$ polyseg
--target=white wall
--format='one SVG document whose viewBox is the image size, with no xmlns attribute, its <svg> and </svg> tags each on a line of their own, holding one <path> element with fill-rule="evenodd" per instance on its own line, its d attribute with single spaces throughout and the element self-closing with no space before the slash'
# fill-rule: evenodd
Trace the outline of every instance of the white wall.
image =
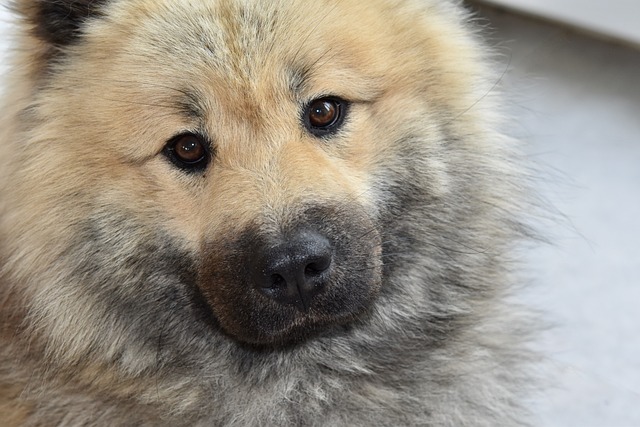
<svg viewBox="0 0 640 427">
<path fill-rule="evenodd" d="M 640 45 L 640 0 L 481 0 L 481 1 L 523 11 L 551 19 L 560 21 L 595 32 L 634 43 Z"/>
</svg>

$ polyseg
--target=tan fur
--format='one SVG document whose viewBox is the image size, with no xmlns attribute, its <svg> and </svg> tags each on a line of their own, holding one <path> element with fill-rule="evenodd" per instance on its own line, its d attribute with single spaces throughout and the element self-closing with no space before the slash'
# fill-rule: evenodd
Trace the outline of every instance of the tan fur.
<svg viewBox="0 0 640 427">
<path fill-rule="evenodd" d="M 521 211 L 517 165 L 513 167 L 510 142 L 497 131 L 498 117 L 491 90 L 494 81 L 482 48 L 468 29 L 464 13 L 453 3 L 433 0 L 249 1 L 111 0 L 103 6 L 104 16 L 88 22 L 80 42 L 61 47 L 61 60 L 50 62 L 47 44 L 29 32 L 30 0 L 19 0 L 16 7 L 24 14 L 11 76 L 7 76 L 0 127 L 0 289 L 2 337 L 0 363 L 19 367 L 0 374 L 0 417 L 5 425 L 264 425 L 286 422 L 302 425 L 371 425 L 372 419 L 383 425 L 519 425 L 523 423 L 516 397 L 522 378 L 517 361 L 522 358 L 517 316 L 502 303 L 512 276 L 498 265 L 509 265 L 511 243 L 520 236 L 510 225 Z M 437 235 L 439 227 L 466 230 L 457 252 L 469 251 L 461 277 L 480 276 L 482 292 L 459 303 L 457 291 L 441 297 L 452 311 L 465 315 L 465 329 L 451 334 L 450 344 L 430 350 L 415 366 L 415 376 L 432 375 L 421 385 L 398 387 L 344 377 L 373 378 L 378 368 L 346 351 L 349 339 L 334 338 L 335 356 L 329 356 L 312 345 L 276 357 L 248 380 L 224 370 L 222 359 L 236 351 L 234 341 L 223 337 L 218 350 L 188 340 L 201 361 L 161 360 L 159 339 L 176 331 L 162 331 L 147 342 L 134 339 L 131 329 L 161 327 L 133 310 L 131 320 L 117 319 L 111 306 L 95 296 L 87 277 L 71 272 L 95 257 L 103 266 L 117 266 L 159 231 L 200 262 L 224 263 L 225 249 L 221 244 L 256 224 L 272 233 L 296 220 L 304 204 L 355 204 L 372 220 L 361 227 L 374 229 L 384 210 L 385 185 L 397 185 L 399 180 L 418 186 L 431 196 L 435 220 L 421 214 L 411 221 L 421 230 Z M 203 125 L 215 145 L 215 159 L 202 177 L 188 176 L 175 169 L 160 153 L 173 135 Z M 323 142 L 305 132 L 300 123 L 300 102 L 333 93 L 351 101 L 348 132 Z M 411 333 L 399 320 L 419 318 L 419 306 L 435 314 L 430 297 L 409 286 L 382 301 L 408 300 L 407 305 L 379 303 L 367 323 L 393 334 Z M 143 225 L 112 234 L 113 249 L 81 259 L 69 246 L 84 237 L 80 228 L 88 218 L 112 231 L 114 214 Z M 421 272 L 407 269 L 405 280 L 430 287 L 422 272 L 437 281 L 456 260 L 441 253 L 439 258 L 420 254 Z M 401 140 L 407 135 L 420 135 L 419 177 L 409 169 Z M 127 299 L 146 298 L 142 288 L 130 285 L 103 292 Z M 335 357 L 336 375 L 304 370 L 324 357 Z M 197 96 L 204 123 L 183 113 Z M 385 263 L 383 238 L 371 252 L 378 269 Z M 225 313 L 238 309 L 223 301 L 213 312 L 227 322 Z M 302 416 L 283 409 L 286 401 L 306 407 Z M 362 343 L 384 333 L 363 329 Z M 287 365 L 288 372 L 275 380 L 268 375 Z M 434 246 L 459 243 L 433 237 Z M 215 289 L 202 292 L 217 305 Z M 87 254 L 94 246 L 87 236 Z M 503 368 L 512 371 L 503 381 Z"/>
</svg>

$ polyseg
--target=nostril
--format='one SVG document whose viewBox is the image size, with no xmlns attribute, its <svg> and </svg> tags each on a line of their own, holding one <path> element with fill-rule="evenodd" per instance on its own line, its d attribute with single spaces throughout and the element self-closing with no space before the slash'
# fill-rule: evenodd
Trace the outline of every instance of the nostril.
<svg viewBox="0 0 640 427">
<path fill-rule="evenodd" d="M 306 265 L 304 274 L 307 276 L 313 276 L 318 275 L 321 271 L 320 269 L 319 271 L 314 262 L 314 264 Z"/>
<path fill-rule="evenodd" d="M 272 274 L 269 281 L 266 282 L 263 287 L 268 288 L 276 288 L 285 287 L 286 285 L 286 281 L 284 277 L 282 275 L 278 274 Z"/>
<path fill-rule="evenodd" d="M 305 267 L 304 274 L 307 276 L 317 276 L 326 271 L 330 266 L 331 262 L 331 258 L 329 256 L 316 260 L 310 263 Z"/>
</svg>

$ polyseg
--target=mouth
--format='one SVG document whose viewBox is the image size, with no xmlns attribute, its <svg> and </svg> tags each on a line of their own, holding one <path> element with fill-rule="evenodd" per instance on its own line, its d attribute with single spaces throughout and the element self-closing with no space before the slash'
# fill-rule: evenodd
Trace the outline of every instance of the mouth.
<svg viewBox="0 0 640 427">
<path fill-rule="evenodd" d="M 267 227 L 263 224 L 252 224 L 235 236 L 207 242 L 204 246 L 207 261 L 201 270 L 198 281 L 202 292 L 224 332 L 240 342 L 256 345 L 284 345 L 304 341 L 324 331 L 348 324 L 366 312 L 372 305 L 380 289 L 381 277 L 381 248 L 380 235 L 375 225 L 361 210 L 342 206 L 305 208 L 296 221 L 276 227 Z"/>
</svg>

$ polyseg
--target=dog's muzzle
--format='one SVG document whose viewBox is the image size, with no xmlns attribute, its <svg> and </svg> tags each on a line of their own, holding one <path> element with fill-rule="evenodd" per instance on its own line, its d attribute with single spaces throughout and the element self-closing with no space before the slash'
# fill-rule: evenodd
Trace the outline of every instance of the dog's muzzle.
<svg viewBox="0 0 640 427">
<path fill-rule="evenodd" d="M 205 262 L 199 276 L 199 287 L 224 332 L 236 339 L 247 343 L 274 345 L 302 341 L 316 333 L 351 321 L 369 308 L 379 291 L 381 279 L 381 249 L 380 234 L 373 222 L 359 206 L 336 205 L 307 207 L 290 216 L 290 220 L 277 224 L 256 222 L 235 236 L 209 241 L 204 246 Z"/>
</svg>

